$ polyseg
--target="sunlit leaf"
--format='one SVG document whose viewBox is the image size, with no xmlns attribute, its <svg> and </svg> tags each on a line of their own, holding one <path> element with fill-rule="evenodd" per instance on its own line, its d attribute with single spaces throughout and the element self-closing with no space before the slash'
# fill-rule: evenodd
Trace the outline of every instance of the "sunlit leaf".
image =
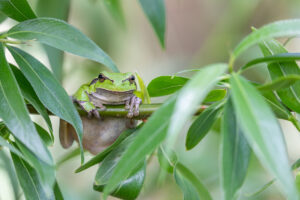
<svg viewBox="0 0 300 200">
<path fill-rule="evenodd" d="M 48 150 L 43 143 L 38 134 L 31 119 L 30 120 L 29 114 L 25 106 L 25 103 L 22 96 L 12 71 L 7 62 L 5 57 L 4 50 L 2 44 L 0 44 L 0 105 L 0 116 L 5 124 L 15 137 L 29 149 L 36 156 L 41 160 L 50 165 L 54 165 L 50 154 Z"/>
<path fill-rule="evenodd" d="M 176 76 L 172 78 L 171 76 L 159 76 L 151 81 L 148 86 L 147 88 L 150 96 L 153 97 L 155 97 L 167 95 L 171 94 L 182 88 L 186 83 L 189 79 L 184 77 L 180 77 Z"/>
<path fill-rule="evenodd" d="M 161 45 L 164 49 L 165 45 L 165 35 L 166 23 L 165 4 L 164 0 L 139 0 L 140 3 L 144 11 L 144 12 L 152 25 L 153 28 L 156 34 L 157 35 Z"/>
<path fill-rule="evenodd" d="M 28 20 L 20 23 L 10 29 L 4 36 L 5 36 L 21 40 L 36 40 L 42 43 L 70 53 L 90 59 L 103 64 L 109 68 L 113 71 L 117 72 L 119 71 L 109 56 L 99 47 L 91 40 L 77 29 L 74 27 L 61 20 L 52 18 L 38 18 L 36 19 Z"/>
<path fill-rule="evenodd" d="M 81 157 L 83 163 L 83 159 L 82 138 L 82 123 L 78 113 L 70 98 L 65 91 L 61 86 L 58 81 L 54 78 L 51 72 L 41 63 L 36 59 L 27 53 L 17 48 L 13 47 L 8 47 L 9 50 L 18 64 L 20 68 L 24 75 L 31 84 L 37 95 L 43 104 L 53 113 L 73 125 L 75 129 L 79 139 L 79 143 L 82 151 Z"/>
<path fill-rule="evenodd" d="M 300 81 L 299 81 L 287 88 L 276 91 L 276 92 L 284 104 L 291 109 L 296 112 L 300 113 Z M 268 69 L 272 80 L 275 81 L 276 79 L 285 77 L 291 75 L 300 75 L 300 70 L 298 66 L 295 61 L 291 61 L 287 62 L 284 62 L 272 63 L 268 65 Z M 277 42 L 273 40 L 269 40 L 271 41 L 265 41 L 262 43 L 260 43 L 260 47 L 262 51 L 265 56 L 268 56 L 280 53 L 286 53 L 287 51 L 282 45 Z"/>
<path fill-rule="evenodd" d="M 236 58 L 242 53 L 246 50 L 253 45 L 258 43 L 266 39 L 276 37 L 288 37 L 300 34 L 300 20 L 298 19 L 293 19 L 291 20 L 287 20 L 277 21 L 266 25 L 262 27 L 251 33 L 242 40 L 235 48 L 232 54 L 232 59 Z"/>
<path fill-rule="evenodd" d="M 24 21 L 30 19 L 36 18 L 36 16 L 32 10 L 30 6 L 26 0 L 1 0 L 0 3 L 0 11 L 2 12 L 9 17 L 17 21 Z"/>
<path fill-rule="evenodd" d="M 251 150 L 245 137 L 238 124 L 234 109 L 230 98 L 225 105 L 223 118 L 222 121 L 222 155 L 221 162 L 222 168 L 221 172 L 222 176 L 222 186 L 224 193 L 224 200 L 233 200 L 238 198 L 238 193 L 244 181 L 247 171 L 249 163 Z"/>
<path fill-rule="evenodd" d="M 190 170 L 180 163 L 177 163 L 175 167 L 174 174 L 175 180 L 179 187 L 180 187 L 184 194 L 184 200 L 212 200 L 212 198 L 210 194 L 203 184 L 200 181 Z"/>
<path fill-rule="evenodd" d="M 246 137 L 253 150 L 264 166 L 270 170 L 280 182 L 286 193 L 291 199 L 298 199 L 294 181 L 292 177 L 288 161 L 288 157 L 281 129 L 277 120 L 265 100 L 253 86 L 240 76 L 233 74 L 230 80 L 232 91 L 231 95 L 235 112 L 241 129 Z"/>
<path fill-rule="evenodd" d="M 224 103 L 223 102 L 221 103 L 217 103 L 213 104 L 204 110 L 196 119 L 190 127 L 187 134 L 186 141 L 185 146 L 186 144 L 186 149 L 189 150 L 196 146 L 206 135 L 209 131 L 218 117 L 221 109 Z"/>
<path fill-rule="evenodd" d="M 218 81 L 220 77 L 227 69 L 227 64 L 213 64 L 203 68 L 193 76 L 191 80 L 181 89 L 178 95 L 174 109 L 172 113 L 170 124 L 168 129 L 168 133 L 167 144 L 172 146 L 176 140 L 178 135 L 189 118 L 191 118 L 197 108 L 202 102 L 205 98 L 209 92 Z"/>
</svg>

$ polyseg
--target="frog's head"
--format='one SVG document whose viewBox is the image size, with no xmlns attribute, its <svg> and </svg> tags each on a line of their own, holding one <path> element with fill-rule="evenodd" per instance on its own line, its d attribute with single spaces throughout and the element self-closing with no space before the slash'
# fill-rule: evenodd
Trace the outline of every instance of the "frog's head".
<svg viewBox="0 0 300 200">
<path fill-rule="evenodd" d="M 135 80 L 135 77 L 133 73 L 114 73 L 103 71 L 98 76 L 98 77 L 91 82 L 90 85 L 94 85 L 95 88 L 99 88 L 104 89 L 109 91 L 120 92 L 134 91 L 138 88 L 137 87 Z"/>
</svg>

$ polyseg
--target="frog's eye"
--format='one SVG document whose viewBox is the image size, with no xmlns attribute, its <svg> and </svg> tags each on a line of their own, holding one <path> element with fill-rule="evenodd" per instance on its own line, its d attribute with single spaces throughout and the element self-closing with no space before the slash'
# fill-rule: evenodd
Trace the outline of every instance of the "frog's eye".
<svg viewBox="0 0 300 200">
<path fill-rule="evenodd" d="M 101 83 L 102 82 L 106 79 L 104 75 L 103 77 L 103 74 L 100 73 L 98 77 L 98 79 Z"/>
<path fill-rule="evenodd" d="M 130 84 L 131 82 L 132 84 L 135 80 L 135 75 L 134 77 L 133 75 L 129 77 Z"/>
</svg>

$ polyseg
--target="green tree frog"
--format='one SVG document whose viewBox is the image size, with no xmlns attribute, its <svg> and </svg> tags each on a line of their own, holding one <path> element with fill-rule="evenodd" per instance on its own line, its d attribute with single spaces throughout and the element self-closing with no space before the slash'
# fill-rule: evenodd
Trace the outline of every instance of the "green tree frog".
<svg viewBox="0 0 300 200">
<path fill-rule="evenodd" d="M 112 73 L 104 71 L 100 73 L 98 77 L 94 79 L 89 83 L 82 85 L 72 97 L 73 101 L 79 105 L 83 109 L 88 112 L 88 116 L 81 116 L 83 124 L 83 147 L 93 154 L 97 154 L 109 145 L 113 143 L 118 136 L 125 130 L 129 128 L 134 128 L 138 122 L 131 117 L 139 115 L 139 106 L 142 101 L 137 95 L 138 93 L 134 73 Z M 72 126 L 61 119 L 60 126 L 60 141 L 63 147 L 67 148 L 71 146 L 74 140 L 78 140 L 76 133 Z M 106 118 L 100 117 L 97 107 L 104 111 L 106 109 L 105 105 L 122 105 L 123 103 L 128 111 L 127 118 L 105 117 Z"/>
</svg>

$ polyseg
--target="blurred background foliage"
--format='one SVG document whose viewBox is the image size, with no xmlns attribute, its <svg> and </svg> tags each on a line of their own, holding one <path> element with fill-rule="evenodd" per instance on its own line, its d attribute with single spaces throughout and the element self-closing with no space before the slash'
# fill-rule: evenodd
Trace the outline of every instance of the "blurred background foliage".
<svg viewBox="0 0 300 200">
<path fill-rule="evenodd" d="M 128 0 L 121 0 L 123 16 L 112 15 L 105 4 L 105 0 L 29 0 L 30 4 L 38 16 L 47 16 L 59 18 L 66 20 L 87 35 L 109 54 L 122 72 L 137 71 L 143 78 L 146 83 L 158 76 L 171 74 L 187 68 L 197 68 L 210 63 L 227 61 L 231 50 L 240 39 L 251 31 L 250 26 L 258 27 L 276 20 L 300 17 L 300 0 L 166 0 L 166 49 L 161 48 L 159 42 L 138 1 Z M 180 160 L 193 171 L 208 188 L 215 199 L 221 199 L 220 189 L 218 153 L 220 149 L 219 123 L 215 123 L 213 131 L 197 147 L 190 151 L 185 151 L 184 139 L 178 141 L 176 151 Z M 58 67 L 53 70 L 70 95 L 82 84 L 92 79 L 104 68 L 100 64 L 69 54 L 62 55 L 59 51 L 49 48 L 44 49 L 40 46 L 34 44 L 26 47 L 47 66 L 53 65 Z M 57 172 L 57 178 L 63 191 L 71 199 L 100 199 L 100 194 L 92 189 L 93 181 L 97 166 L 78 174 L 74 173 L 80 162 L 78 157 L 61 165 Z M 146 182 L 139 199 L 170 199 L 174 200 L 183 198 L 180 189 L 175 184 L 172 176 L 164 178 L 161 177 L 157 160 L 153 159 L 147 169 Z M 257 159 L 252 155 L 250 166 L 242 192 L 241 199 L 268 199 L 277 200 L 285 198 L 279 193 L 276 183 L 262 193 L 255 196 L 248 196 L 273 178 L 264 170 Z M 286 121 L 281 121 L 284 130 L 290 157 L 291 164 L 300 157 L 300 137 L 298 131 Z M 12 188 L 10 184 L 9 175 L 2 170 L 0 161 L 0 199 L 14 199 Z M 57 161 L 68 152 L 61 147 L 58 140 L 58 120 L 55 116 L 51 118 L 54 125 L 55 143 L 51 149 L 53 157 Z M 251 80 L 262 81 L 269 78 L 264 67 L 247 70 L 247 75 Z M 237 65 L 243 63 L 261 54 L 257 47 L 254 47 L 238 61 Z M 292 52 L 300 50 L 300 39 L 296 38 L 286 46 Z M 6 18 L 6 22 L 0 25 L 0 32 L 4 31 L 16 22 Z M 44 50 L 54 58 L 49 63 Z M 33 116 L 33 120 L 44 123 L 39 117 Z M 153 102 L 158 102 L 162 99 L 154 97 Z M 61 71 L 60 65 L 64 66 Z M 182 138 L 186 134 L 182 133 Z"/>
</svg>

